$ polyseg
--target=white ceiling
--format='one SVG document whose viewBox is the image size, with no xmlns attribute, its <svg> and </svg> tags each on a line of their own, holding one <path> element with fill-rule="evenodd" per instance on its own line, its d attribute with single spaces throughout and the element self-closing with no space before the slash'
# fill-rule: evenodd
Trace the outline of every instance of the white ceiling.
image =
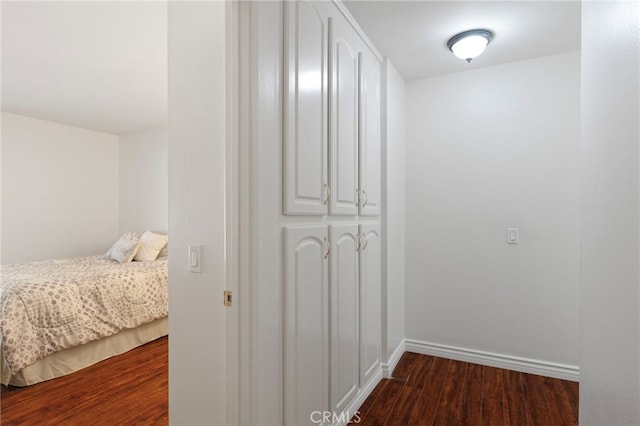
<svg viewBox="0 0 640 426">
<path fill-rule="evenodd" d="M 10 2 L 2 1 L 1 54 L 2 111 L 14 113 L 114 134 L 120 134 L 165 124 L 167 114 L 167 2 L 57 2 Z"/>
<path fill-rule="evenodd" d="M 353 0 L 344 2 L 361 27 L 383 55 L 388 56 L 406 81 L 497 64 L 560 53 L 580 49 L 581 1 L 363 1 Z M 490 29 L 494 34 L 494 39 L 483 54 L 469 64 L 457 58 L 448 50 L 446 43 L 450 37 L 463 31 L 477 28 Z"/>
<path fill-rule="evenodd" d="M 2 110 L 70 125 L 118 134 L 156 126 L 166 123 L 167 105 L 167 5 L 164 1 L 64 2 L 10 2 L 2 1 L 1 54 Z M 574 50 L 580 47 L 580 2 L 502 1 L 345 1 L 346 5 L 364 30 L 383 55 L 388 56 L 407 81 L 452 72 Z M 478 27 L 492 30 L 496 36 L 485 53 L 469 64 L 454 57 L 447 49 L 446 42 L 453 34 Z"/>
</svg>

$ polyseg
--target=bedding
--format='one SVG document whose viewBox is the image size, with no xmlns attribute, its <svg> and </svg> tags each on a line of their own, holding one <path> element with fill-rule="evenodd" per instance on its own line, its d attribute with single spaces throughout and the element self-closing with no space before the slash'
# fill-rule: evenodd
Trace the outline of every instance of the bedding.
<svg viewBox="0 0 640 426">
<path fill-rule="evenodd" d="M 27 366 L 54 353 L 116 334 L 123 330 L 132 329 L 168 316 L 168 275 L 166 258 L 148 262 L 133 262 L 121 264 L 104 256 L 75 258 L 42 261 L 0 266 L 0 333 L 2 356 L 1 370 L 2 383 L 7 383 L 8 379 Z"/>
<path fill-rule="evenodd" d="M 92 341 L 88 343 L 63 350 L 52 354 L 38 360 L 1 383 L 15 386 L 27 386 L 66 375 L 90 366 L 108 358 L 119 355 L 158 338 L 168 335 L 168 316 L 132 329 L 127 329 L 111 336 Z M 4 358 L 0 357 L 0 362 L 4 362 Z"/>
</svg>

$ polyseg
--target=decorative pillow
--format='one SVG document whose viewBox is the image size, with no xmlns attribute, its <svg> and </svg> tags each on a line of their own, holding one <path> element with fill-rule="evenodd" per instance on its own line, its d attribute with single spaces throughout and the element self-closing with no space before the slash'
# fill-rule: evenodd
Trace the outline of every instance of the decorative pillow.
<svg viewBox="0 0 640 426">
<path fill-rule="evenodd" d="M 168 241 L 167 243 L 163 249 L 160 252 L 158 256 L 158 259 L 161 259 L 168 258 Z"/>
<path fill-rule="evenodd" d="M 116 247 L 120 241 L 121 240 L 128 240 L 137 242 L 140 240 L 142 233 L 140 232 L 130 231 L 126 231 L 120 238 L 110 249 L 107 253 L 106 256 L 108 258 L 112 258 L 111 256 L 112 252 Z"/>
<path fill-rule="evenodd" d="M 157 234 L 147 230 L 140 239 L 138 250 L 134 258 L 135 261 L 155 261 L 161 250 L 167 245 L 168 239 L 167 235 Z"/>
<path fill-rule="evenodd" d="M 138 250 L 139 245 L 138 241 L 134 239 L 130 239 L 123 235 L 112 247 L 109 251 L 108 256 L 109 258 L 117 261 L 120 263 L 128 263 L 132 261 Z"/>
<path fill-rule="evenodd" d="M 139 241 L 142 235 L 142 232 L 136 231 L 126 231 L 124 235 L 131 239 L 134 239 Z"/>
</svg>

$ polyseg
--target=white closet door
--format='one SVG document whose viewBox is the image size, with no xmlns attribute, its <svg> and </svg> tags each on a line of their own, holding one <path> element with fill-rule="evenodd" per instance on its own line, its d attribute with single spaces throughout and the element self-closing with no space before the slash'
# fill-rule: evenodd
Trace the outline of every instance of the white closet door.
<svg viewBox="0 0 640 426">
<path fill-rule="evenodd" d="M 380 224 L 360 225 L 361 242 L 360 257 L 360 301 L 361 305 L 360 320 L 361 363 L 360 372 L 360 386 L 364 386 L 379 367 L 381 352 L 381 250 Z"/>
<path fill-rule="evenodd" d="M 285 112 L 284 135 L 284 207 L 284 214 L 317 215 L 326 214 L 328 205 L 327 155 L 328 124 L 327 120 L 328 102 L 328 58 L 329 20 L 326 11 L 321 2 L 299 1 L 285 2 L 285 89 L 284 104 Z"/>
<path fill-rule="evenodd" d="M 331 101 L 330 184 L 332 193 L 330 199 L 330 214 L 335 215 L 358 215 L 358 54 L 357 35 L 353 29 L 346 21 L 337 19 L 332 22 L 331 48 L 332 68 L 331 88 L 332 92 Z"/>
<path fill-rule="evenodd" d="M 370 52 L 361 52 L 360 57 L 360 116 L 359 165 L 360 177 L 359 181 L 360 189 L 360 207 L 359 214 L 365 216 L 375 216 L 380 214 L 381 204 L 381 87 L 380 63 Z"/>
<path fill-rule="evenodd" d="M 329 406 L 329 333 L 328 264 L 329 246 L 326 226 L 312 226 L 301 228 L 286 227 L 284 231 L 285 289 L 285 328 L 284 413 L 285 425 L 292 426 L 314 424 L 310 416 L 312 412 L 327 410 Z"/>
<path fill-rule="evenodd" d="M 331 286 L 330 298 L 331 302 L 331 389 L 330 395 L 331 411 L 340 414 L 347 408 L 357 394 L 359 386 L 359 323 L 358 296 L 359 256 L 358 225 L 352 225 L 330 226 L 331 254 L 330 258 Z"/>
</svg>

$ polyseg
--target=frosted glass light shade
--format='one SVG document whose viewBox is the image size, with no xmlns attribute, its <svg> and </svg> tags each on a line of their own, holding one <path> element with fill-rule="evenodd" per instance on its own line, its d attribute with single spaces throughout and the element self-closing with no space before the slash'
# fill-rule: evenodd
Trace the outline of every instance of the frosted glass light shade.
<svg viewBox="0 0 640 426">
<path fill-rule="evenodd" d="M 447 45 L 456 57 L 471 62 L 472 59 L 480 55 L 486 48 L 494 35 L 488 30 L 470 30 L 456 35 L 448 41 Z"/>
</svg>

